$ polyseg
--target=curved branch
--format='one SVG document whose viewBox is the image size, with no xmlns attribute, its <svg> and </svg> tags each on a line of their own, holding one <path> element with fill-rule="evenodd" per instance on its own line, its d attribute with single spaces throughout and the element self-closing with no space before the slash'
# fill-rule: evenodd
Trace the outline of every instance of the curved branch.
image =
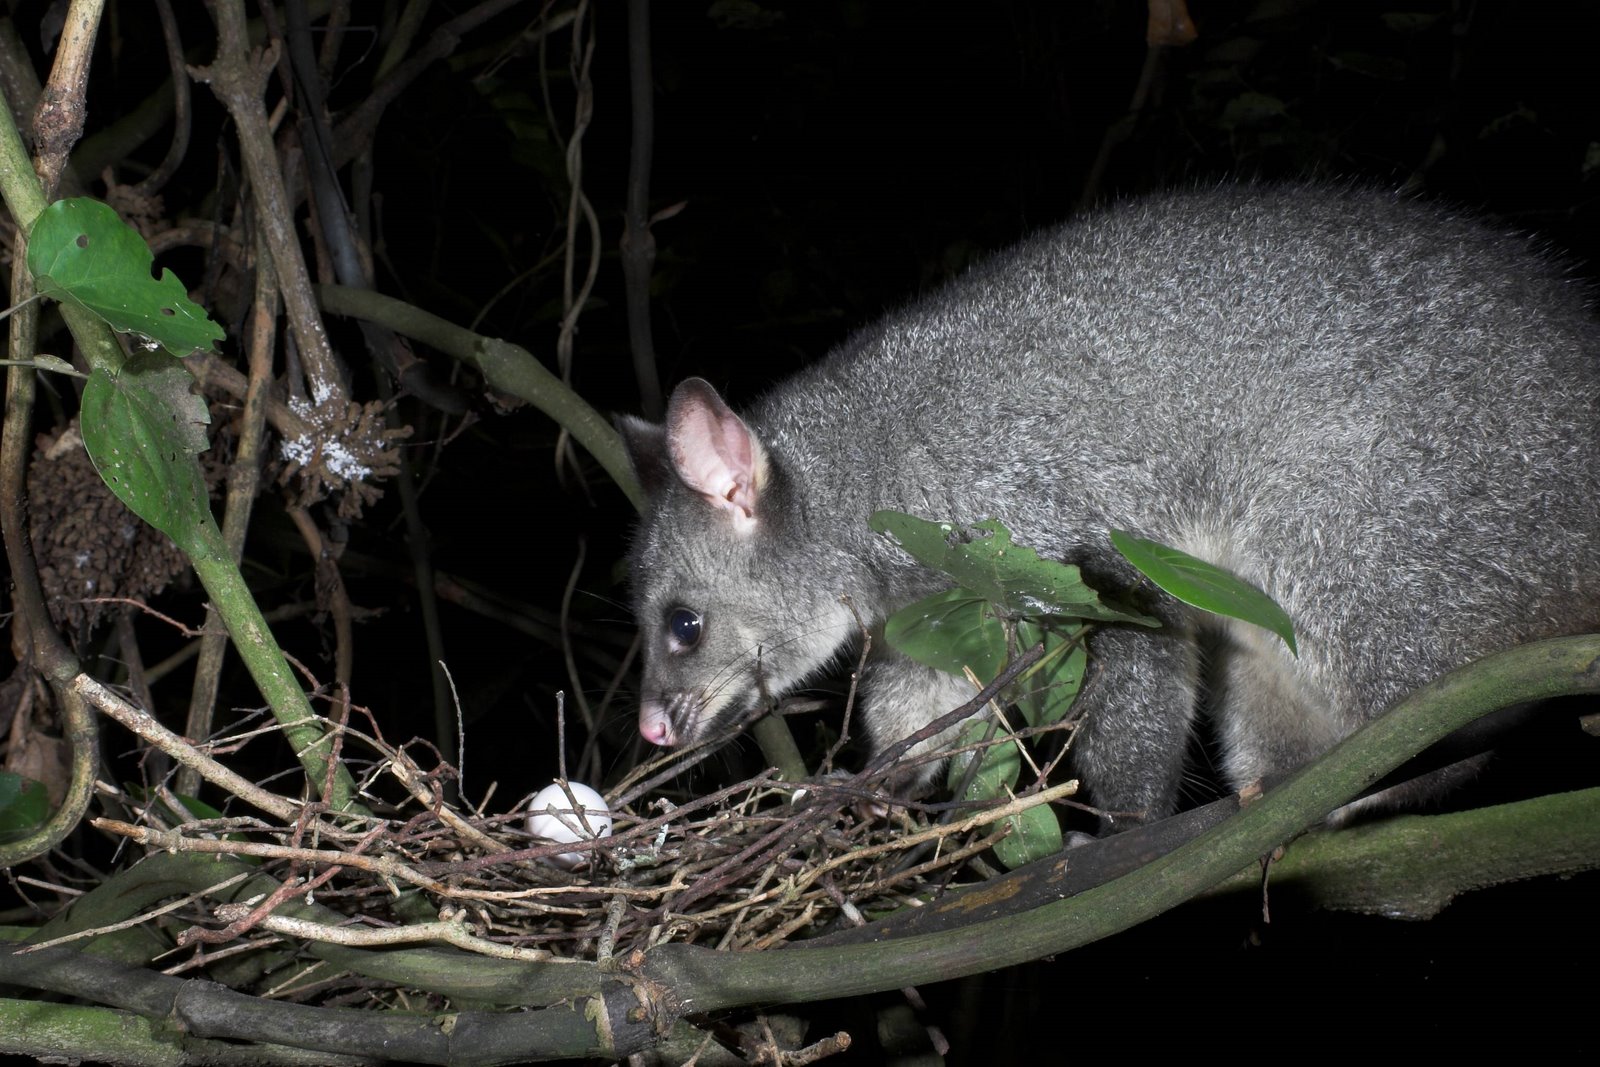
<svg viewBox="0 0 1600 1067">
<path fill-rule="evenodd" d="M 819 947 L 801 945 L 774 952 L 728 954 L 685 944 L 664 944 L 649 951 L 640 972 L 654 983 L 689 998 L 700 1012 L 761 1003 L 791 1003 L 850 996 L 1010 966 L 1078 947 L 1149 919 L 1235 874 L 1360 793 L 1422 750 L 1484 714 L 1513 704 L 1571 694 L 1600 692 L 1600 635 L 1548 640 L 1499 653 L 1460 668 L 1411 695 L 1231 819 L 1171 853 L 1114 882 L 1032 910 L 943 932 L 896 939 L 891 953 L 878 944 Z M 963 908 L 966 902 L 957 896 L 946 907 Z"/>
<path fill-rule="evenodd" d="M 316 292 L 328 312 L 381 322 L 388 327 L 475 367 L 492 387 L 533 404 L 563 427 L 596 459 L 637 508 L 643 509 L 645 500 L 623 448 L 620 436 L 602 416 L 523 348 L 505 341 L 480 335 L 398 300 L 378 293 L 331 286 L 318 286 Z"/>
<path fill-rule="evenodd" d="M 72 752 L 70 778 L 62 804 L 36 832 L 0 848 L 0 867 L 8 867 L 51 850 L 77 826 L 90 804 L 98 763 L 97 726 L 86 704 L 65 683 L 79 671 L 79 663 L 54 628 L 39 579 L 27 518 L 26 467 L 31 448 L 36 372 L 31 366 L 11 365 L 7 371 L 4 422 L 0 434 L 0 526 L 13 587 L 13 597 L 28 659 L 48 680 L 60 706 Z M 8 324 L 10 353 L 36 351 L 38 304 L 29 300 L 35 292 L 20 234 L 43 207 L 42 189 L 27 163 L 26 152 L 4 102 L 0 100 L 0 187 L 19 227 L 10 283 L 11 303 L 16 306 Z"/>
<path fill-rule="evenodd" d="M 179 31 L 169 0 L 155 0 L 171 74 L 171 83 L 173 98 L 174 132 L 166 154 L 156 169 L 136 185 L 136 191 L 143 195 L 153 195 L 162 189 L 181 164 L 187 152 L 191 126 L 191 96 Z"/>
</svg>

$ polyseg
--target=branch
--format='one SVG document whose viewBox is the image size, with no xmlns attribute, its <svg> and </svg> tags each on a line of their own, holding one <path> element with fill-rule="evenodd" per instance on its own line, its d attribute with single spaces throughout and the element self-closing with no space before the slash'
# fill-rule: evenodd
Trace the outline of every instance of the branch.
<svg viewBox="0 0 1600 1067">
<path fill-rule="evenodd" d="M 240 149 L 253 193 L 256 216 L 271 249 L 290 326 L 309 373 L 311 398 L 320 406 L 324 401 L 341 406 L 347 401 L 344 374 L 329 344 L 312 292 L 310 278 L 294 228 L 291 202 L 277 156 L 262 96 L 277 54 L 275 46 L 253 56 L 247 53 L 246 25 L 241 0 L 219 0 L 214 9 L 218 28 L 218 57 L 212 65 L 190 71 L 196 80 L 208 83 L 236 123 Z"/>
<path fill-rule="evenodd" d="M 135 1013 L 89 1006 L 6 999 L 0 1001 L 0 1053 L 36 1057 L 42 1062 L 103 1062 L 137 1064 L 202 1064 L 212 1067 L 352 1067 L 388 1062 L 372 1055 L 338 1056 L 323 1052 L 259 1043 L 246 1046 L 174 1033 L 164 1020 L 146 1018 Z"/>
<path fill-rule="evenodd" d="M 228 471 L 226 507 L 222 531 L 234 564 L 241 562 L 249 521 L 259 486 L 265 443 L 266 414 L 271 391 L 273 354 L 275 346 L 278 297 L 276 278 L 262 241 L 258 240 L 255 288 L 247 350 L 249 374 L 239 426 L 237 451 Z M 214 605 L 206 605 L 206 625 L 202 634 L 185 729 L 188 737 L 202 739 L 211 736 L 215 705 L 228 638 Z M 194 796 L 199 785 L 196 770 L 186 767 L 178 774 L 177 791 Z"/>
<path fill-rule="evenodd" d="M 85 88 L 104 0 L 72 0 L 68 9 L 51 74 L 42 92 L 34 118 L 34 134 L 38 150 L 38 174 L 48 198 L 57 186 L 71 150 L 81 135 L 86 113 Z"/>
<path fill-rule="evenodd" d="M 300 813 L 300 806 L 267 791 L 199 752 L 188 742 L 163 726 L 147 712 L 125 701 L 121 696 L 86 674 L 79 674 L 72 681 L 73 690 L 83 699 L 205 780 L 283 821 L 293 823 Z"/>
<path fill-rule="evenodd" d="M 1457 897 L 1469 891 L 1542 876 L 1569 874 L 1600 867 L 1600 787 L 1454 813 L 1395 817 L 1334 832 L 1315 832 L 1299 838 L 1271 868 L 1269 884 L 1272 900 L 1291 899 L 1303 906 L 1417 920 L 1433 918 Z M 1246 871 L 1216 887 L 1216 892 L 1260 891 L 1260 871 Z"/>
<path fill-rule="evenodd" d="M 54 948 L 21 956 L 10 947 L 0 950 L 0 983 L 82 998 L 137 1013 L 149 1019 L 168 1019 L 184 1033 L 200 1037 L 275 1044 L 359 1057 L 381 1048 L 387 1061 L 470 1066 L 562 1057 L 620 1059 L 655 1045 L 655 1021 L 629 981 L 602 977 L 599 993 L 543 1009 L 514 1013 L 462 1012 L 438 1015 L 311 1007 L 272 1001 L 239 993 L 210 981 L 176 978 L 105 958 Z"/>
<path fill-rule="evenodd" d="M 776 952 L 729 954 L 684 944 L 658 945 L 640 958 L 640 974 L 707 1011 L 761 1003 L 791 1003 L 851 996 L 937 979 L 948 979 L 1013 965 L 1079 947 L 1151 918 L 1233 875 L 1354 797 L 1422 750 L 1482 715 L 1518 703 L 1563 695 L 1600 692 L 1600 635 L 1549 640 L 1495 654 L 1460 668 L 1412 694 L 1236 816 L 1174 852 L 1114 882 L 1022 914 L 968 925 L 956 930 L 896 939 L 893 953 L 876 944 L 830 947 L 796 946 Z"/>
<path fill-rule="evenodd" d="M 381 322 L 394 330 L 475 367 L 493 388 L 525 400 L 551 417 L 589 451 L 638 509 L 646 503 L 616 431 L 585 401 L 521 347 L 502 340 L 482 336 L 394 298 L 374 292 L 319 285 L 317 295 L 328 312 Z"/>
</svg>

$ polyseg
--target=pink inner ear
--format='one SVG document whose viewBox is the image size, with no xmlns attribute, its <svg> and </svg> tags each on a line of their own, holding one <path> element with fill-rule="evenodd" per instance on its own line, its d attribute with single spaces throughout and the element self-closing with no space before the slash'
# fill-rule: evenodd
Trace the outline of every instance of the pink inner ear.
<svg viewBox="0 0 1600 1067">
<path fill-rule="evenodd" d="M 668 419 L 668 445 L 675 468 L 685 484 L 718 506 L 733 512 L 738 519 L 752 520 L 756 517 L 757 489 L 764 460 L 760 446 L 744 422 L 709 389 L 686 390 L 676 398 Z"/>
</svg>

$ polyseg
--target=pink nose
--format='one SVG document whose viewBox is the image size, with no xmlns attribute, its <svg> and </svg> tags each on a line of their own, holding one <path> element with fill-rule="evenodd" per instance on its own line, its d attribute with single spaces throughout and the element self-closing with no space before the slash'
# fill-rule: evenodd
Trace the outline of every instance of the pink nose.
<svg viewBox="0 0 1600 1067">
<path fill-rule="evenodd" d="M 670 747 L 677 743 L 676 735 L 664 706 L 658 701 L 646 701 L 640 707 L 639 728 L 642 736 L 649 742 L 657 746 Z"/>
</svg>

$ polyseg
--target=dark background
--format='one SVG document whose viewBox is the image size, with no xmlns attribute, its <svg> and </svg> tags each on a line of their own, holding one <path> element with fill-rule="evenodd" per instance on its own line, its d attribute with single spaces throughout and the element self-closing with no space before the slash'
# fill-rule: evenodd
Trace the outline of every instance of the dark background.
<svg viewBox="0 0 1600 1067">
<path fill-rule="evenodd" d="M 1546 236 L 1588 285 L 1600 254 L 1600 126 L 1593 51 L 1600 20 L 1591 4 L 1525 3 L 1195 2 L 1196 42 L 1149 57 L 1143 5 L 1130 2 L 657 2 L 653 22 L 655 100 L 653 208 L 683 207 L 657 225 L 652 324 L 664 383 L 697 373 L 747 399 L 877 316 L 1026 234 L 1090 205 L 1152 189 L 1241 178 L 1354 180 L 1450 201 Z M 1592 1010 L 1595 876 L 1477 893 L 1427 925 L 1308 913 L 1286 902 L 1265 927 L 1254 899 L 1199 904 L 1071 956 L 927 990 L 925 1019 L 957 1042 L 950 1062 L 1059 1062 L 1092 1054 L 1255 1057 L 1593 1051 Z M 500 596 L 513 614 L 543 624 L 555 617 L 581 542 L 584 560 L 571 605 L 580 668 L 574 684 L 559 645 L 446 604 L 445 651 L 464 706 L 468 795 L 499 782 L 498 806 L 539 788 L 555 771 L 554 692 L 579 686 L 598 703 L 630 636 L 621 566 L 630 511 L 587 460 L 584 481 L 555 477 L 553 427 L 525 408 L 465 426 L 418 412 L 414 445 L 436 568 Z M 527 3 L 476 31 L 397 101 L 380 130 L 374 160 L 379 287 L 449 319 L 524 345 L 553 367 L 568 186 L 560 141 L 571 133 L 570 43 L 559 33 L 548 42 L 550 113 L 544 108 L 537 50 L 514 43 L 539 10 Z M 617 247 L 628 164 L 627 47 L 621 2 L 596 3 L 593 122 L 583 138 L 583 186 L 601 220 L 604 262 L 577 340 L 572 384 L 602 410 L 635 411 Z M 405 574 L 403 528 L 390 498 L 351 527 L 347 577 L 356 603 L 380 612 L 359 628 L 354 692 L 397 739 L 431 731 L 427 653 Z M 129 1 L 101 42 L 89 131 L 115 121 L 161 80 L 152 19 Z M 1594 745 L 1514 745 L 1480 799 L 1594 780 Z M 272 503 L 263 502 L 246 569 L 264 603 L 307 594 L 311 568 Z M 167 200 L 203 215 L 231 140 L 214 98 L 197 86 L 195 148 Z M 612 781 L 636 757 L 630 682 L 605 710 L 601 776 Z M 879 1062 L 870 1014 L 893 995 L 816 1009 L 817 1031 L 844 1025 L 858 1040 L 853 1062 Z M 364 95 L 375 58 L 352 38 L 333 91 L 335 109 Z M 310 663 L 326 663 L 331 632 L 316 620 L 283 627 L 284 645 Z M 159 139 L 120 165 L 126 181 L 161 156 Z M 737 751 L 683 789 L 748 766 Z M 206 20 L 189 11 L 190 46 L 209 39 Z M 197 596 L 178 589 L 169 598 L 193 619 Z M 185 689 L 174 682 L 170 722 L 181 722 Z M 235 705 L 257 702 L 239 674 Z M 354 332 L 334 326 L 350 354 L 360 349 Z M 1148 63 L 1146 95 L 1129 111 Z"/>
</svg>

